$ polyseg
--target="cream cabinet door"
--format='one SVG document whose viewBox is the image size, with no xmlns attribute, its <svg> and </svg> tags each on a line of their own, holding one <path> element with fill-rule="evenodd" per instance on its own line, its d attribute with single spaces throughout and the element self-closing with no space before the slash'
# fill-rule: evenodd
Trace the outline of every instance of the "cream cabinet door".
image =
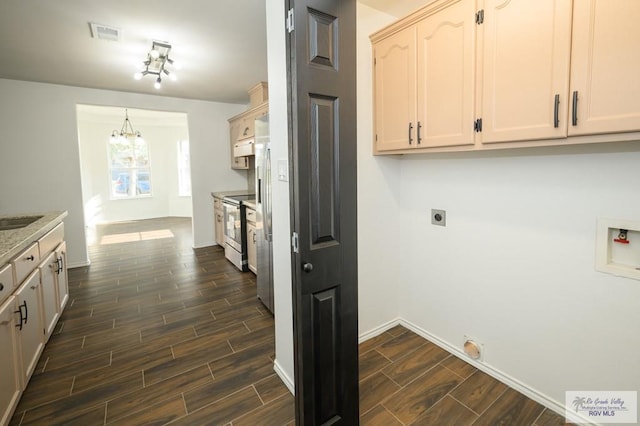
<svg viewBox="0 0 640 426">
<path fill-rule="evenodd" d="M 15 322 L 14 320 L 16 308 L 15 299 L 11 296 L 4 304 L 0 304 L 0 413 L 0 425 L 9 424 L 11 416 L 21 394 L 21 384 L 20 379 L 21 375 L 15 333 Z"/>
<path fill-rule="evenodd" d="M 569 105 L 569 63 L 571 43 L 571 0 L 485 0 L 484 21 L 480 27 L 483 32 L 482 75 L 482 143 L 563 138 L 567 136 L 567 124 Z"/>
<path fill-rule="evenodd" d="M 34 370 L 44 346 L 44 326 L 42 316 L 41 305 L 42 295 L 41 297 L 40 272 L 36 269 L 24 282 L 15 293 L 18 306 L 17 335 L 17 339 L 20 345 L 21 361 L 21 371 L 20 369 L 22 383 L 26 385 Z"/>
<path fill-rule="evenodd" d="M 416 74 L 415 27 L 401 31 L 376 43 L 374 47 L 374 83 L 375 151 L 384 151 L 404 149 L 416 147 L 417 143 L 416 132 Z"/>
<path fill-rule="evenodd" d="M 435 147 L 474 144 L 473 122 L 475 118 L 474 112 L 475 94 L 475 36 L 476 30 L 475 15 L 476 9 L 474 0 L 463 0 L 429 17 L 417 24 L 417 91 L 418 95 L 417 110 L 417 144 L 421 147 Z"/>
<path fill-rule="evenodd" d="M 45 343 L 53 332 L 59 316 L 59 306 L 57 292 L 58 293 L 56 279 L 58 263 L 54 252 L 51 252 L 39 266 L 40 276 L 40 282 L 42 294 L 42 316 L 44 323 Z"/>
<path fill-rule="evenodd" d="M 574 19 L 571 60 L 571 95 L 576 97 L 575 114 L 573 105 L 569 130 L 569 135 L 579 135 L 636 131 L 640 131 L 640 24 L 640 0 L 575 0 L 574 5 Z"/>
<path fill-rule="evenodd" d="M 68 278 L 66 247 L 66 242 L 63 241 L 55 250 L 56 273 L 57 293 L 58 298 L 59 314 L 61 315 L 69 299 Z"/>
<path fill-rule="evenodd" d="M 248 267 L 253 273 L 257 273 L 257 243 L 256 226 L 250 223 L 247 223 L 247 249 Z"/>
</svg>

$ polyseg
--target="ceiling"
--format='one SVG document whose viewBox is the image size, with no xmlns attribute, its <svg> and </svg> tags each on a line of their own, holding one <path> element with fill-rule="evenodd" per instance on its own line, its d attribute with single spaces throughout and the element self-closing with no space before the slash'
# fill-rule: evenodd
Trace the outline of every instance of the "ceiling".
<svg viewBox="0 0 640 426">
<path fill-rule="evenodd" d="M 247 90 L 258 82 L 267 80 L 267 60 L 265 6 L 265 0 L 183 0 L 179 1 L 123 0 L 96 1 L 90 0 L 1 0 L 0 8 L 0 78 L 52 83 L 75 86 L 185 98 L 234 103 L 248 103 Z M 174 82 L 165 77 L 161 89 L 153 88 L 154 77 L 149 75 L 138 81 L 133 78 L 134 72 L 140 71 L 153 40 L 166 41 L 172 45 L 170 56 L 182 69 L 174 71 L 178 79 Z M 89 22 L 120 28 L 122 36 L 120 41 L 108 41 L 91 37 Z"/>
</svg>

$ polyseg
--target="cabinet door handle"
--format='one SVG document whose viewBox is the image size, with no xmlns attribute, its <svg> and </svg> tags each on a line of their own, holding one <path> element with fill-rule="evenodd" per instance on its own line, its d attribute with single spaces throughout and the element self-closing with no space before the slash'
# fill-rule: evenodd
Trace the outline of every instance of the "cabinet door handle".
<svg viewBox="0 0 640 426">
<path fill-rule="evenodd" d="M 58 267 L 58 271 L 57 269 L 58 276 L 64 269 L 64 261 L 62 256 L 57 259 Z"/>
<path fill-rule="evenodd" d="M 573 126 L 577 126 L 577 120 L 578 122 L 577 113 L 578 93 L 578 91 L 574 91 L 573 93 L 572 108 L 572 124 Z"/>
<path fill-rule="evenodd" d="M 554 101 L 554 128 L 558 128 L 559 126 L 559 111 L 560 95 L 556 93 Z"/>
<path fill-rule="evenodd" d="M 28 311 L 27 302 L 25 299 L 24 304 L 24 323 L 27 324 L 28 322 Z"/>
<path fill-rule="evenodd" d="M 0 291 L 3 291 L 4 289 L 4 284 L 2 283 L 0 283 Z"/>
<path fill-rule="evenodd" d="M 258 242 L 256 240 L 256 234 L 254 231 L 253 236 L 253 243 L 254 243 Z"/>
<path fill-rule="evenodd" d="M 22 309 L 22 308 L 24 304 L 25 310 L 25 314 L 26 312 L 26 301 L 24 301 L 22 305 L 19 305 L 19 310 L 15 311 L 16 314 L 17 312 L 20 316 L 20 323 L 15 325 L 17 326 L 16 327 L 20 329 L 18 330 L 22 330 L 23 328 L 23 324 L 26 324 L 26 316 L 23 316 Z"/>
<path fill-rule="evenodd" d="M 25 260 L 34 261 L 35 259 L 33 255 L 27 257 L 25 257 Z"/>
<path fill-rule="evenodd" d="M 412 134 L 413 126 L 411 122 L 409 124 L 408 131 L 409 145 L 411 145 L 413 140 L 412 138 Z"/>
<path fill-rule="evenodd" d="M 418 145 L 421 144 L 421 130 L 422 126 L 420 121 L 418 121 L 417 126 L 417 143 Z"/>
</svg>

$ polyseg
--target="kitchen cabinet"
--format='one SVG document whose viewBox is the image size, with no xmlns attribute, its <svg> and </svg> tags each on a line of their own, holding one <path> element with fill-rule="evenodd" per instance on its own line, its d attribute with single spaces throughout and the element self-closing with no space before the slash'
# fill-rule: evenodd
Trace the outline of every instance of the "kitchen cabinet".
<svg viewBox="0 0 640 426">
<path fill-rule="evenodd" d="M 0 304 L 0 403 L 0 424 L 4 425 L 8 424 L 20 398 L 22 386 L 20 379 L 20 371 L 14 318 L 16 309 L 15 297 L 11 296 L 6 300 L 4 304 Z"/>
<path fill-rule="evenodd" d="M 20 371 L 22 383 L 27 384 L 34 370 L 44 346 L 44 325 L 42 317 L 42 310 L 40 305 L 42 300 L 40 278 L 40 272 L 36 269 L 32 273 L 17 290 L 15 294 L 17 301 L 17 313 L 18 317 L 16 326 L 21 356 L 21 367 Z"/>
<path fill-rule="evenodd" d="M 13 273 L 13 269 L 11 264 L 7 264 L 0 268 L 0 305 L 13 293 L 14 288 Z"/>
<path fill-rule="evenodd" d="M 374 43 L 375 151 L 383 151 L 474 144 L 474 136 L 471 124 L 474 120 L 475 56 L 475 2 L 471 0 L 462 0 L 436 14 L 429 15 L 418 22 Z"/>
<path fill-rule="evenodd" d="M 576 97 L 575 112 L 575 122 L 573 118 L 573 102 L 571 107 L 569 135 L 584 135 L 608 133 L 640 131 L 640 85 L 637 80 L 640 75 L 640 55 L 638 55 L 638 42 L 640 38 L 640 27 L 637 22 L 640 15 L 640 3 L 636 0 L 618 0 L 614 2 L 605 0 L 575 0 L 574 4 L 571 61 L 571 98 Z"/>
<path fill-rule="evenodd" d="M 66 216 L 67 212 L 51 212 L 41 216 L 31 224 L 13 231 L 9 234 L 0 233 L 0 252 L 0 256 L 5 264 L 0 266 L 0 349 L 0 382 L 3 386 L 0 390 L 0 424 L 6 424 L 35 369 L 45 344 L 52 333 L 69 298 L 66 262 L 66 245 L 64 241 L 64 226 L 61 221 Z"/>
<path fill-rule="evenodd" d="M 250 106 L 248 110 L 228 119 L 229 124 L 230 146 L 231 158 L 230 163 L 232 169 L 249 169 L 251 165 L 249 158 L 253 154 L 253 148 L 251 143 L 255 133 L 254 124 L 256 119 L 265 115 L 268 113 L 268 86 L 266 82 L 260 82 L 248 91 L 250 98 Z"/>
<path fill-rule="evenodd" d="M 539 1 L 522 0 L 507 2 L 503 0 L 486 0 L 484 4 L 482 28 L 484 32 L 484 47 L 480 58 L 483 64 L 481 84 L 479 88 L 482 92 L 482 107 L 477 115 L 482 118 L 482 143 L 489 143 L 528 140 L 562 138 L 567 136 L 567 121 L 569 101 L 569 66 L 571 42 L 571 0 Z"/>
<path fill-rule="evenodd" d="M 371 35 L 374 59 L 374 154 L 403 154 L 425 152 L 478 150 L 632 140 L 640 138 L 640 86 L 636 83 L 640 70 L 640 57 L 635 54 L 640 31 L 635 18 L 640 15 L 640 2 L 629 0 L 610 2 L 602 0 L 532 2 L 524 0 L 485 0 L 477 11 L 474 0 L 438 0 Z"/>
<path fill-rule="evenodd" d="M 248 266 L 249 270 L 256 274 L 257 274 L 257 251 L 256 218 L 256 213 L 254 209 L 246 208 L 247 238 L 247 254 Z"/>
<path fill-rule="evenodd" d="M 55 249 L 56 270 L 57 300 L 58 298 L 58 311 L 61 315 L 69 299 L 69 297 L 67 263 L 67 255 L 66 242 L 62 241 Z"/>
<path fill-rule="evenodd" d="M 375 126 L 375 148 L 376 152 L 413 148 L 418 145 L 414 139 L 414 126 L 416 122 L 416 104 L 417 100 L 416 79 L 416 33 L 415 28 L 408 28 L 380 41 L 374 45 L 374 66 L 375 80 L 374 84 Z"/>
<path fill-rule="evenodd" d="M 44 341 L 47 342 L 52 333 L 59 317 L 60 311 L 56 278 L 58 268 L 59 264 L 57 260 L 55 251 L 48 254 L 38 268 L 40 276 L 41 296 L 40 304 L 42 312 L 44 335 Z"/>
<path fill-rule="evenodd" d="M 218 245 L 223 248 L 225 244 L 224 237 L 224 212 L 222 203 L 222 199 L 214 197 L 214 213 L 215 235 L 215 240 Z"/>
</svg>

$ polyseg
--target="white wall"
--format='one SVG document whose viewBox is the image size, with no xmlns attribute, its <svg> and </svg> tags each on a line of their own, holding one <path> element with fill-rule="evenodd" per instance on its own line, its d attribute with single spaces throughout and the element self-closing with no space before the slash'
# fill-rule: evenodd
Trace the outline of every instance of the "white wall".
<svg viewBox="0 0 640 426">
<path fill-rule="evenodd" d="M 388 322 L 396 319 L 399 314 L 399 295 L 397 277 L 409 266 L 398 233 L 403 224 L 403 215 L 400 209 L 398 188 L 401 184 L 400 177 L 400 163 L 397 159 L 386 157 L 373 157 L 371 141 L 373 140 L 372 115 L 372 55 L 369 35 L 377 29 L 393 21 L 395 17 L 381 13 L 365 5 L 357 3 L 357 48 L 358 72 L 357 76 L 358 140 L 358 229 L 359 333 L 363 335 Z M 381 223 L 394 224 L 390 226 L 380 226 Z"/>
<path fill-rule="evenodd" d="M 85 264 L 88 260 L 85 239 L 76 113 L 76 104 L 86 104 L 184 112 L 188 115 L 192 170 L 192 183 L 194 246 L 214 245 L 213 207 L 210 192 L 247 187 L 246 172 L 232 171 L 229 167 L 228 118 L 244 110 L 246 106 L 110 91 L 0 79 L 0 125 L 3 135 L 0 162 L 0 214 L 57 210 L 69 210 L 69 215 L 65 221 L 70 266 Z"/>
<path fill-rule="evenodd" d="M 178 177 L 177 144 L 178 140 L 188 140 L 187 116 L 183 113 L 154 112 L 128 109 L 128 115 L 136 130 L 140 131 L 149 147 L 151 174 L 151 197 L 142 197 L 134 199 L 112 199 L 108 152 L 109 139 L 112 131 L 121 128 L 125 112 L 123 108 L 110 108 L 80 105 L 77 111 L 78 128 L 83 196 L 85 207 L 85 224 L 90 227 L 98 223 L 172 216 L 177 217 L 192 217 L 192 201 L 191 196 L 178 196 Z"/>
<path fill-rule="evenodd" d="M 268 59 L 270 137 L 273 167 L 272 168 L 272 203 L 274 282 L 274 306 L 276 349 L 275 369 L 293 393 L 294 378 L 292 299 L 290 235 L 289 196 L 289 183 L 277 181 L 277 162 L 283 160 L 288 161 L 287 75 L 286 68 L 286 49 L 284 12 L 284 2 L 277 0 L 267 0 L 266 5 Z"/>
<path fill-rule="evenodd" d="M 640 216 L 640 142 L 491 152 L 420 155 L 385 159 L 371 158 L 371 104 L 364 104 L 367 88 L 359 86 L 359 120 L 360 136 L 362 173 L 359 182 L 360 233 L 384 230 L 389 249 L 375 256 L 361 244 L 359 259 L 361 270 L 380 270 L 380 259 L 390 255 L 387 267 L 397 275 L 372 274 L 364 284 L 361 277 L 361 302 L 365 302 L 364 286 L 400 293 L 398 315 L 412 325 L 460 351 L 465 334 L 484 344 L 484 366 L 495 372 L 522 384 L 550 405 L 563 406 L 565 390 L 638 390 L 640 386 L 640 342 L 634 338 L 640 319 L 640 282 L 594 271 L 596 217 L 636 219 Z M 375 211 L 375 229 L 363 218 L 372 203 L 365 204 L 364 193 L 373 182 L 377 187 L 377 206 L 394 205 L 395 215 Z M 389 16 L 361 5 L 360 31 L 374 32 L 374 27 L 361 25 L 385 20 Z M 372 298 L 370 307 L 359 305 L 368 327 L 376 327 L 371 312 L 385 304 Z M 430 225 L 430 208 L 447 210 L 447 227 Z M 370 56 L 359 54 L 359 77 L 370 74 Z M 401 251 L 402 262 L 398 264 L 396 250 Z"/>
</svg>

